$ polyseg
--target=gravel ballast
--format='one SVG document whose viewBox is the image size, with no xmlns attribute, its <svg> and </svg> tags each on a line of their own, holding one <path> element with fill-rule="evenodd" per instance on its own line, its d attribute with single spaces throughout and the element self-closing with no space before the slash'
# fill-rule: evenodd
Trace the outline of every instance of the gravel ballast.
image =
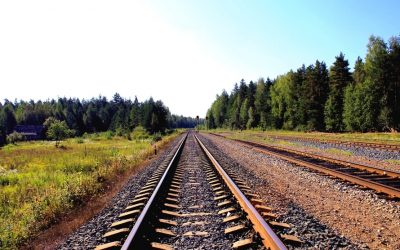
<svg viewBox="0 0 400 250">
<path fill-rule="evenodd" d="M 327 142 L 302 141 L 298 141 L 296 142 L 302 145 L 307 146 L 317 147 L 323 149 L 327 149 L 334 148 L 348 151 L 357 156 L 362 156 L 372 158 L 379 161 L 388 160 L 400 160 L 400 156 L 399 152 L 382 149 L 375 148 L 363 146 L 358 146 L 347 144 L 335 144 Z"/>
<path fill-rule="evenodd" d="M 268 141 L 278 146 L 307 152 L 337 159 L 361 164 L 388 170 L 400 172 L 400 153 L 398 152 L 376 149 L 370 147 L 356 146 L 351 147 L 351 146 L 344 144 L 335 144 L 323 142 L 315 142 L 292 140 L 286 139 L 284 140 L 276 140 Z"/>
<path fill-rule="evenodd" d="M 177 169 L 183 171 L 182 182 L 180 186 L 179 201 L 177 205 L 181 208 L 174 211 L 181 214 L 202 213 L 206 213 L 209 215 L 201 216 L 183 217 L 172 218 L 179 224 L 175 226 L 164 227 L 176 233 L 176 237 L 166 237 L 160 236 L 157 240 L 163 243 L 171 245 L 175 249 L 230 249 L 235 240 L 235 237 L 228 238 L 223 232 L 227 225 L 223 221 L 224 216 L 217 214 L 218 209 L 217 206 L 218 202 L 214 200 L 214 195 L 205 173 L 206 168 L 210 168 L 210 165 L 193 136 L 189 134 L 177 167 Z M 202 233 L 207 234 L 204 236 L 185 236 L 191 232 L 196 233 Z"/>
<path fill-rule="evenodd" d="M 280 216 L 282 222 L 287 222 L 293 225 L 292 232 L 306 242 L 302 247 L 307 248 L 323 248 L 327 249 L 336 248 L 361 249 L 400 249 L 400 206 L 399 202 L 382 199 L 372 191 L 367 191 L 340 181 L 312 172 L 279 159 L 259 153 L 232 141 L 211 135 L 204 135 L 207 145 L 213 148 L 213 153 L 223 166 L 233 168 L 247 178 L 248 182 Z"/>
</svg>

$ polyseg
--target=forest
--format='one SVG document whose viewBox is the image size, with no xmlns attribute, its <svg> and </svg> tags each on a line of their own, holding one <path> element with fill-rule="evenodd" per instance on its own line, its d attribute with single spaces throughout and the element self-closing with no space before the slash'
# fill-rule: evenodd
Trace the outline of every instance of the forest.
<svg viewBox="0 0 400 250">
<path fill-rule="evenodd" d="M 154 102 L 153 97 L 140 103 L 136 97 L 133 102 L 129 99 L 124 99 L 117 92 L 110 101 L 107 98 L 102 96 L 88 100 L 81 100 L 74 98 L 59 98 L 58 100 L 38 101 L 19 101 L 11 102 L 7 100 L 0 104 L 0 145 L 7 144 L 7 136 L 13 132 L 16 125 L 43 125 L 48 118 L 50 118 L 60 121 L 64 121 L 72 133 L 71 136 L 79 136 L 85 133 L 91 133 L 107 131 L 112 131 L 119 135 L 127 134 L 135 128 L 141 126 L 150 133 L 165 132 L 166 129 L 173 128 L 187 128 L 196 126 L 196 119 L 189 117 L 171 115 L 169 109 L 159 100 Z"/>
<path fill-rule="evenodd" d="M 280 129 L 305 131 L 350 132 L 399 131 L 400 127 L 400 36 L 391 37 L 387 44 L 381 37 L 371 36 L 367 48 L 367 54 L 363 61 L 359 56 L 355 63 L 354 71 L 350 70 L 348 61 L 342 52 L 337 56 L 332 66 L 328 69 L 325 63 L 317 60 L 314 64 L 307 66 L 303 65 L 295 71 L 291 70 L 273 80 L 260 78 L 257 82 L 250 81 L 247 85 L 243 78 L 229 94 L 224 90 L 215 100 L 207 112 L 207 128 L 249 129 L 253 128 L 268 129 Z"/>
</svg>

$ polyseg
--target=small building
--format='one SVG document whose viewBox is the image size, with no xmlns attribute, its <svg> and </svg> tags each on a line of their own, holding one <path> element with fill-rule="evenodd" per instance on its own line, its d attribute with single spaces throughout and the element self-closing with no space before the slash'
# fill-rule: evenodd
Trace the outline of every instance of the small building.
<svg viewBox="0 0 400 250">
<path fill-rule="evenodd" d="M 25 137 L 25 140 L 39 140 L 44 139 L 44 126 L 40 125 L 16 125 L 14 129 L 14 131 L 15 131 L 21 134 Z"/>
</svg>

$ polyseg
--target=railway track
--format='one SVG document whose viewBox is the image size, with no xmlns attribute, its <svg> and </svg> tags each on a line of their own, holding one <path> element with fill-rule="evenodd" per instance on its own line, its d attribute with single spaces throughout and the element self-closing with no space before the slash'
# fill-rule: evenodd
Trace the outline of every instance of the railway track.
<svg viewBox="0 0 400 250">
<path fill-rule="evenodd" d="M 301 240 L 292 235 L 284 234 L 289 230 L 290 225 L 276 221 L 278 216 L 273 213 L 271 208 L 265 205 L 263 200 L 248 187 L 245 181 L 233 173 L 225 171 L 197 136 L 190 131 L 180 142 L 174 155 L 168 164 L 160 167 L 134 197 L 127 208 L 110 227 L 109 231 L 103 235 L 105 243 L 97 246 L 96 250 L 109 249 L 229 249 L 235 248 L 256 249 L 286 249 L 286 244 L 293 245 L 302 244 Z"/>
<path fill-rule="evenodd" d="M 358 147 L 375 148 L 373 149 L 384 150 L 394 152 L 400 152 L 400 145 L 392 144 L 388 144 L 372 142 L 350 141 L 335 140 L 329 139 L 320 139 L 305 137 L 290 136 L 286 136 L 268 135 L 268 137 L 269 137 L 276 140 L 281 140 L 300 141 L 304 141 L 322 143 L 327 143 L 335 145 L 345 146 L 351 148 Z"/>
<path fill-rule="evenodd" d="M 386 194 L 390 198 L 400 198 L 400 173 L 373 167 L 340 160 L 304 152 L 286 148 L 237 139 L 231 139 L 262 153 L 277 157 L 285 160 L 300 166 L 308 168 L 330 176 L 332 176 L 361 186 L 365 188 L 372 189 L 380 193 Z M 212 134 L 225 138 L 227 137 L 217 134 Z"/>
</svg>

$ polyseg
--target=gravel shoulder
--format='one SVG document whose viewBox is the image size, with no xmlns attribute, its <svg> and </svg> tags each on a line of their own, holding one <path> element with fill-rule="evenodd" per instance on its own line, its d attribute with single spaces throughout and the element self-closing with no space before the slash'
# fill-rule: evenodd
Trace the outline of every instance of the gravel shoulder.
<svg viewBox="0 0 400 250">
<path fill-rule="evenodd" d="M 278 159 L 254 151 L 235 142 L 211 135 L 206 134 L 202 136 L 207 138 L 208 142 L 214 145 L 215 153 L 219 151 L 223 154 L 231 156 L 221 159 L 225 165 L 239 165 L 243 172 L 253 183 L 254 190 L 260 194 L 268 203 L 272 207 L 280 214 L 282 219 L 294 225 L 293 232 L 307 242 L 304 248 L 321 248 L 396 249 L 400 249 L 400 202 L 381 199 L 372 191 L 366 191 L 348 184 L 307 170 Z M 297 218 L 302 214 L 303 218 Z"/>
</svg>

